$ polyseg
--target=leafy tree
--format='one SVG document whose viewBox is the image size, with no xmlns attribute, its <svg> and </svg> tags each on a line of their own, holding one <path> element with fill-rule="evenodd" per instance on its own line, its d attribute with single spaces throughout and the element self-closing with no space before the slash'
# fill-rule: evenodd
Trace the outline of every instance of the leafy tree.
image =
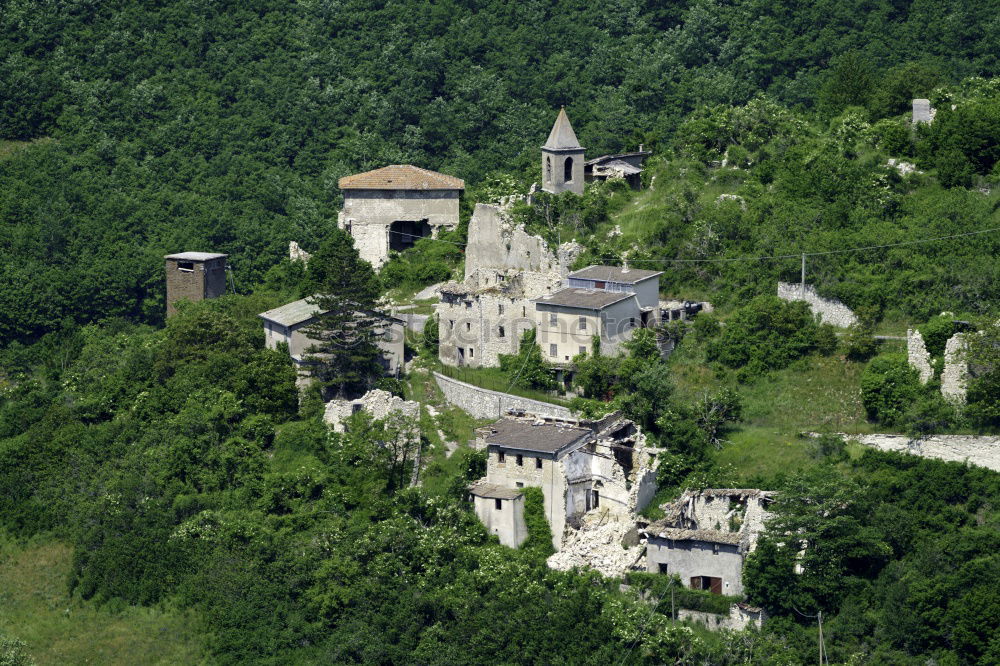
<svg viewBox="0 0 1000 666">
<path fill-rule="evenodd" d="M 536 330 L 530 327 L 523 332 L 517 354 L 499 354 L 500 369 L 510 380 L 512 385 L 524 388 L 532 388 L 546 390 L 553 388 L 555 384 L 549 369 L 542 356 L 541 350 L 536 341 Z"/>
</svg>

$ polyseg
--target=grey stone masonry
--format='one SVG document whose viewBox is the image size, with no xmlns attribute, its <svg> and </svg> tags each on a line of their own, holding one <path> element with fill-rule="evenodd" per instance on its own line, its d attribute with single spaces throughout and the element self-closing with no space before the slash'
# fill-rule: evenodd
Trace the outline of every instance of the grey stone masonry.
<svg viewBox="0 0 1000 666">
<path fill-rule="evenodd" d="M 990 469 L 996 471 L 1000 471 L 1000 436 L 938 435 L 916 439 L 903 435 L 881 434 L 844 435 L 844 437 L 857 441 L 864 445 L 886 451 L 911 454 L 945 461 L 962 462 Z"/>
<path fill-rule="evenodd" d="M 920 382 L 925 385 L 933 376 L 934 372 L 930 364 L 930 356 L 922 336 L 918 329 L 907 329 L 907 355 L 909 365 L 918 371 Z"/>
<path fill-rule="evenodd" d="M 802 284 L 778 282 L 778 295 L 780 299 L 787 301 L 803 301 L 808 303 L 813 313 L 819 315 L 824 323 L 843 328 L 850 327 L 856 323 L 857 319 L 853 311 L 837 299 L 827 299 L 819 296 L 814 287 L 807 284 L 803 290 Z"/>
<path fill-rule="evenodd" d="M 447 402 L 460 408 L 476 418 L 499 418 L 511 410 L 518 410 L 556 418 L 572 418 L 572 412 L 565 407 L 486 389 L 450 378 L 434 371 L 435 379 Z"/>
<path fill-rule="evenodd" d="M 944 354 L 944 365 L 941 376 L 941 392 L 944 398 L 956 404 L 965 404 L 969 371 L 966 356 L 966 343 L 963 333 L 956 333 L 947 341 Z"/>
</svg>

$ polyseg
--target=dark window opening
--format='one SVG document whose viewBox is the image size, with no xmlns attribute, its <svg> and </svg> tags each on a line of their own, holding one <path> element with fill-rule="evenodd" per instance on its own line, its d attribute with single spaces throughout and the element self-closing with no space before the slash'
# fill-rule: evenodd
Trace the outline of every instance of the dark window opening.
<svg viewBox="0 0 1000 666">
<path fill-rule="evenodd" d="M 524 483 L 522 482 L 516 482 L 515 484 L 517 488 L 522 488 L 524 487 Z"/>
<path fill-rule="evenodd" d="M 564 181 L 567 183 L 571 183 L 573 180 L 573 157 L 567 157 L 564 163 Z"/>
<path fill-rule="evenodd" d="M 542 459 L 540 458 L 536 458 L 535 461 L 535 465 L 536 469 L 542 469 L 543 465 Z"/>
<path fill-rule="evenodd" d="M 499 451 L 498 454 L 498 462 L 500 463 L 504 463 L 505 461 L 505 452 L 503 451 Z"/>
<path fill-rule="evenodd" d="M 498 337 L 500 338 L 504 338 L 505 336 L 505 330 L 503 326 L 499 326 L 498 329 Z"/>
<path fill-rule="evenodd" d="M 591 489 L 587 491 L 586 498 L 586 511 L 588 511 L 599 508 L 599 498 L 600 498 L 598 490 Z"/>
<path fill-rule="evenodd" d="M 694 576 L 690 578 L 690 589 L 710 591 L 713 594 L 722 594 L 722 579 L 718 577 L 700 576 Z"/>
<path fill-rule="evenodd" d="M 546 181 L 552 181 L 552 170 L 551 157 L 546 156 Z"/>
<path fill-rule="evenodd" d="M 403 251 L 412 247 L 418 239 L 431 235 L 431 228 L 426 219 L 417 221 L 395 221 L 390 225 L 389 236 L 389 249 L 395 251 Z"/>
<path fill-rule="evenodd" d="M 519 454 L 516 457 L 516 464 L 519 466 L 523 466 L 523 455 Z"/>
<path fill-rule="evenodd" d="M 668 572 L 668 564 L 666 563 L 658 563 L 658 573 L 663 574 L 667 574 Z"/>
<path fill-rule="evenodd" d="M 177 265 L 178 270 L 188 272 L 192 272 L 194 269 L 194 262 L 178 262 Z"/>
<path fill-rule="evenodd" d="M 469 358 L 473 358 L 474 356 L 474 348 L 468 348 L 468 352 Z"/>
<path fill-rule="evenodd" d="M 496 499 L 495 500 L 495 510 L 502 510 L 502 500 L 498 498 Z"/>
<path fill-rule="evenodd" d="M 602 289 L 602 290 L 606 288 L 606 282 L 602 281 L 595 281 L 594 285 L 595 289 Z"/>
</svg>

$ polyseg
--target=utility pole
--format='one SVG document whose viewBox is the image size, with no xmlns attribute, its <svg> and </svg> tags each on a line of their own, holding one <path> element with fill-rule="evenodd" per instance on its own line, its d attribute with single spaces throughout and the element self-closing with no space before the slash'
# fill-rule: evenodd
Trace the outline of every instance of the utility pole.
<svg viewBox="0 0 1000 666">
<path fill-rule="evenodd" d="M 805 286 L 806 264 L 806 253 L 801 253 L 801 267 L 800 290 L 800 298 L 804 301 L 805 293 Z"/>
<path fill-rule="evenodd" d="M 819 642 L 819 662 L 820 666 L 824 666 L 824 645 L 822 623 L 822 613 L 821 609 L 818 613 L 818 618 L 819 634 L 818 638 Z"/>
</svg>

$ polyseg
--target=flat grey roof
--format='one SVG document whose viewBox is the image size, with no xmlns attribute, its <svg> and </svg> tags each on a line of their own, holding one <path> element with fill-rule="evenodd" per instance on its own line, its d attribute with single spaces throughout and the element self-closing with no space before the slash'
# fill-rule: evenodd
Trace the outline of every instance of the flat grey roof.
<svg viewBox="0 0 1000 666">
<path fill-rule="evenodd" d="M 324 312 L 318 305 L 308 303 L 308 299 L 316 297 L 307 297 L 259 314 L 261 318 L 277 323 L 283 326 L 292 326 L 306 321 Z M 377 318 L 383 323 L 387 322 L 405 324 L 403 320 L 397 317 L 379 312 L 371 311 L 365 313 Z"/>
<path fill-rule="evenodd" d="M 567 447 L 590 437 L 592 430 L 560 424 L 548 423 L 535 424 L 535 422 L 517 419 L 502 419 L 484 428 L 488 433 L 485 439 L 487 444 L 526 451 L 548 453 L 556 453 Z"/>
<path fill-rule="evenodd" d="M 567 277 L 594 280 L 616 282 L 626 284 L 633 284 L 662 274 L 662 271 L 658 271 L 612 266 L 601 266 L 591 265 L 586 268 L 570 273 Z"/>
<path fill-rule="evenodd" d="M 523 495 L 523 491 L 519 489 L 513 489 L 481 481 L 470 485 L 468 489 L 472 495 L 480 497 L 496 499 L 515 499 Z"/>
<path fill-rule="evenodd" d="M 172 259 L 184 261 L 206 261 L 214 259 L 227 257 L 227 254 L 201 252 L 181 252 L 183 253 L 169 254 L 164 256 L 165 259 Z"/>
<path fill-rule="evenodd" d="M 574 308 L 592 310 L 599 310 L 618 302 L 634 297 L 635 294 L 627 292 L 612 292 L 574 287 L 567 287 L 556 292 L 533 300 L 538 305 L 546 304 Z"/>
<path fill-rule="evenodd" d="M 304 298 L 273 309 L 257 315 L 262 318 L 279 324 L 285 326 L 291 326 L 308 320 L 321 313 L 320 309 L 317 305 L 308 303 L 309 298 Z"/>
</svg>

